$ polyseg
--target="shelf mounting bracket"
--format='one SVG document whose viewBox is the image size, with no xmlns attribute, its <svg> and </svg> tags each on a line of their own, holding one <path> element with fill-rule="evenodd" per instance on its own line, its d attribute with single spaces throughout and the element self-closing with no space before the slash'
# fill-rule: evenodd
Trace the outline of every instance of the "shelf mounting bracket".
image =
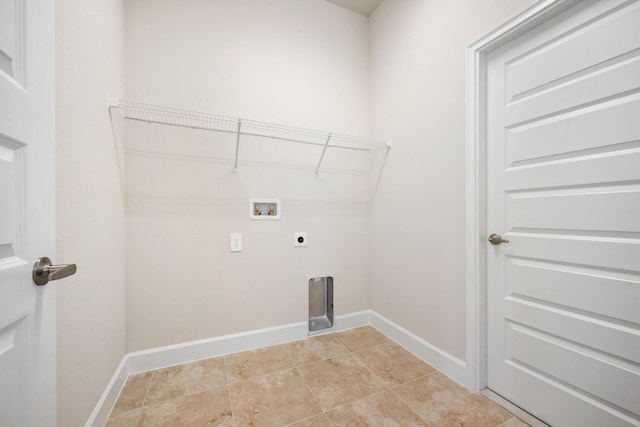
<svg viewBox="0 0 640 427">
<path fill-rule="evenodd" d="M 329 133 L 325 142 L 321 156 L 315 171 L 315 176 L 317 177 L 322 162 L 326 152 L 327 148 L 332 136 L 332 133 Z"/>
<path fill-rule="evenodd" d="M 234 166 L 233 170 L 234 172 L 238 172 L 238 161 L 239 147 L 241 131 L 242 120 L 238 118 L 237 129 L 236 145 L 235 154 Z"/>
</svg>

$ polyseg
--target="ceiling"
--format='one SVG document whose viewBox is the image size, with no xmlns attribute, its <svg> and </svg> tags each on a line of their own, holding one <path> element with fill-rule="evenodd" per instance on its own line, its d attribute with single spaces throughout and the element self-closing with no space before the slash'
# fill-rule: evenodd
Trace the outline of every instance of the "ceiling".
<svg viewBox="0 0 640 427">
<path fill-rule="evenodd" d="M 375 10 L 382 1 L 383 0 L 326 0 L 332 3 L 362 15 L 369 17 Z"/>
</svg>

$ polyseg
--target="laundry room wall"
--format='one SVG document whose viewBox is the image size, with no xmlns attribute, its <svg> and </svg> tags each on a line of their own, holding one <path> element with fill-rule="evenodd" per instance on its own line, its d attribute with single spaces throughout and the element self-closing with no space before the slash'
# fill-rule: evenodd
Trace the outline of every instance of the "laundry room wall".
<svg viewBox="0 0 640 427">
<path fill-rule="evenodd" d="M 77 263 L 77 271 L 75 275 L 49 285 L 57 287 L 57 423 L 51 419 L 51 425 L 68 426 L 84 425 L 126 352 L 125 310 L 124 206 L 118 158 L 107 108 L 107 94 L 124 90 L 124 33 L 123 2 L 118 0 L 57 0 L 55 9 L 56 97 L 56 262 L 61 263 Z"/>
<path fill-rule="evenodd" d="M 314 276 L 334 275 L 336 315 L 369 309 L 369 210 L 374 179 L 368 172 L 368 154 L 351 162 L 352 153 L 331 153 L 317 178 L 313 173 L 322 148 L 246 137 L 240 140 L 239 172 L 233 173 L 236 136 L 127 120 L 126 133 L 127 350 L 132 351 L 307 320 L 307 281 Z M 322 0 L 227 1 L 223 0 L 134 0 L 126 2 L 126 89 L 123 97 L 136 101 L 357 135 L 369 135 L 368 19 Z M 249 219 L 249 197 L 279 198 L 282 202 L 282 218 L 277 221 L 253 221 Z M 229 234 L 243 233 L 243 251 L 230 253 Z M 293 232 L 307 232 L 307 248 L 293 248 Z"/>
<path fill-rule="evenodd" d="M 459 361 L 465 361 L 466 317 L 465 280 L 465 48 L 509 19 L 534 4 L 533 0 L 452 1 L 442 0 L 384 0 L 371 17 L 371 69 L 372 133 L 393 136 L 393 149 L 388 158 L 372 211 L 371 308 Z"/>
</svg>

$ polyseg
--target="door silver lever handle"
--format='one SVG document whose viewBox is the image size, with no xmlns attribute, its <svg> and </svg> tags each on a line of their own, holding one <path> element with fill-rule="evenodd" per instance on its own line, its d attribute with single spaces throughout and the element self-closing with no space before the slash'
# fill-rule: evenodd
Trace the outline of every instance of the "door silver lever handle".
<svg viewBox="0 0 640 427">
<path fill-rule="evenodd" d="M 45 285 L 51 280 L 58 280 L 67 277 L 76 273 L 77 269 L 76 264 L 68 264 L 52 265 L 51 260 L 47 257 L 41 257 L 34 264 L 32 277 L 35 284 L 40 286 Z"/>
<path fill-rule="evenodd" d="M 504 239 L 499 235 L 494 233 L 489 236 L 488 241 L 493 245 L 499 245 L 502 243 L 509 243 L 509 240 Z"/>
</svg>

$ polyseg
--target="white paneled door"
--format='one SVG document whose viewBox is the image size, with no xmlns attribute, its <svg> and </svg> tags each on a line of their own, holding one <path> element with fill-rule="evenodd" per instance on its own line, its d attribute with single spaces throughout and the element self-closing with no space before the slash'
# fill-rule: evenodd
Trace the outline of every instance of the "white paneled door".
<svg viewBox="0 0 640 427">
<path fill-rule="evenodd" d="M 487 232 L 500 234 L 507 241 L 498 245 L 487 243 L 487 386 L 492 390 L 553 426 L 640 426 L 640 1 L 611 0 L 591 1 L 584 0 L 487 55 Z"/>
<path fill-rule="evenodd" d="M 54 255 L 54 68 L 54 15 L 53 2 L 46 0 L 0 0 L 0 427 L 56 425 L 55 371 L 55 285 L 36 286 L 32 279 L 32 268 L 35 258 Z"/>
</svg>

